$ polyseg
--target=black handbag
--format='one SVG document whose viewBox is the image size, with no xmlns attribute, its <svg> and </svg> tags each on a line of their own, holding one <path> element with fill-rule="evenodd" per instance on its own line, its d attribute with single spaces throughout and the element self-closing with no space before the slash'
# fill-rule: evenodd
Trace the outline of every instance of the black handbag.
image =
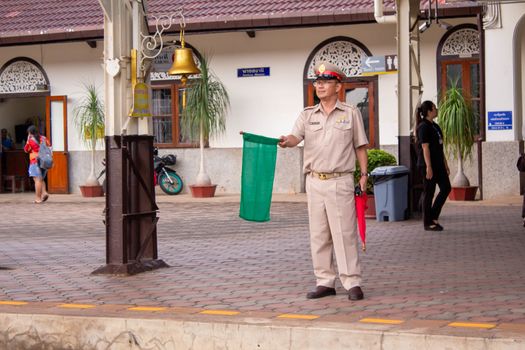
<svg viewBox="0 0 525 350">
<path fill-rule="evenodd" d="M 517 168 L 520 172 L 525 172 L 525 154 L 521 154 L 518 159 L 516 164 Z"/>
</svg>

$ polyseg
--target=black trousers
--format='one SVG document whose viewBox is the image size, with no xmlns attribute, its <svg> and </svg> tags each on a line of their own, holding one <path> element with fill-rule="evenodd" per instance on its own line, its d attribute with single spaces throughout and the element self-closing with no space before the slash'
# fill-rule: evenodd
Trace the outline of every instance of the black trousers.
<svg viewBox="0 0 525 350">
<path fill-rule="evenodd" d="M 522 213 L 522 217 L 524 220 L 525 222 L 525 194 L 524 192 L 523 197 Z"/>
<path fill-rule="evenodd" d="M 426 168 L 420 168 L 420 172 L 424 180 L 423 182 L 422 206 L 424 226 L 428 226 L 432 225 L 434 220 L 438 220 L 443 206 L 451 190 L 451 184 L 446 170 L 438 171 L 433 173 L 433 176 L 430 180 L 426 178 Z M 436 188 L 436 185 L 439 186 L 439 192 L 434 201 L 433 201 Z"/>
</svg>

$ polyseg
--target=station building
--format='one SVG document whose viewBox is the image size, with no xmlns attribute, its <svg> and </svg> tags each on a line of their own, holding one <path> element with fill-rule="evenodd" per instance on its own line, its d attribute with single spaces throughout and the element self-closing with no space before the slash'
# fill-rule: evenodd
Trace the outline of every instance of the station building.
<svg viewBox="0 0 525 350">
<path fill-rule="evenodd" d="M 256 2 L 237 0 L 215 2 L 182 1 L 148 0 L 148 19 L 151 30 L 155 31 L 155 16 L 167 15 L 183 7 L 186 24 L 186 44 L 194 50 L 196 61 L 204 55 L 210 58 L 211 68 L 228 90 L 232 104 L 226 119 L 226 133 L 209 140 L 206 155 L 207 170 L 220 192 L 239 193 L 242 146 L 239 130 L 272 137 L 288 134 L 302 109 L 316 103 L 313 87 L 313 66 L 320 61 L 328 61 L 338 65 L 347 74 L 341 99 L 359 107 L 364 117 L 371 147 L 385 149 L 398 157 L 399 119 L 413 116 L 398 116 L 396 24 L 378 23 L 374 17 L 374 1 L 260 1 Z M 100 96 L 104 97 L 104 15 L 97 0 L 60 1 L 22 1 L 8 0 L 0 10 L 0 128 L 6 128 L 16 144 L 16 149 L 2 152 L 3 175 L 26 175 L 28 157 L 21 151 L 28 124 L 37 124 L 43 132 L 50 135 L 57 161 L 50 178 L 50 188 L 57 193 L 77 192 L 90 171 L 90 152 L 82 142 L 74 121 L 75 108 L 84 94 L 84 86 L 89 83 L 98 87 Z M 419 36 L 422 99 L 437 102 L 451 80 L 456 80 L 471 98 L 478 114 L 476 145 L 466 165 L 466 173 L 472 185 L 479 186 L 478 197 L 489 198 L 518 194 L 520 190 L 520 175 L 515 166 L 516 159 L 523 150 L 523 102 L 525 59 L 525 2 L 485 2 L 421 1 Z M 182 89 L 180 80 L 167 74 L 173 50 L 179 44 L 176 25 L 162 51 L 153 62 L 149 77 L 152 115 L 151 122 L 155 143 L 162 153 L 177 154 L 176 169 L 186 184 L 192 184 L 199 170 L 197 142 L 182 133 L 180 126 Z M 304 191 L 304 176 L 302 172 L 302 147 L 292 149 L 279 149 L 274 187 L 275 193 L 295 193 Z M 385 15 L 395 14 L 394 1 L 383 1 Z M 100 142 L 97 153 L 97 164 L 102 168 L 103 146 Z M 451 174 L 455 172 L 456 162 L 450 158 Z"/>
</svg>

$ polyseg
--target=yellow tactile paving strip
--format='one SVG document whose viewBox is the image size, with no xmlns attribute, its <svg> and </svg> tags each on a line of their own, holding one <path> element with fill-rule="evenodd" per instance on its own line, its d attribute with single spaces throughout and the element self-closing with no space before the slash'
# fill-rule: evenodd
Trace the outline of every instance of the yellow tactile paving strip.
<svg viewBox="0 0 525 350">
<path fill-rule="evenodd" d="M 307 320 L 311 320 L 319 318 L 321 316 L 315 315 L 297 314 L 280 314 L 282 315 L 278 315 L 277 318 L 297 319 Z"/>
<path fill-rule="evenodd" d="M 134 307 L 128 308 L 128 310 L 133 311 L 137 311 L 154 312 L 165 311 L 168 309 L 165 307 L 148 307 L 142 306 L 144 307 Z"/>
<path fill-rule="evenodd" d="M 201 311 L 200 314 L 213 315 L 234 316 L 235 315 L 241 314 L 240 313 L 239 311 L 227 310 L 203 310 L 205 311 Z"/>
<path fill-rule="evenodd" d="M 491 323 L 482 323 L 464 322 L 453 322 L 448 324 L 448 326 L 453 327 L 473 328 L 490 329 L 494 328 L 498 325 Z"/>
<path fill-rule="evenodd" d="M 29 304 L 27 302 L 15 301 L 0 301 L 0 305 L 5 305 L 20 306 Z"/>
<path fill-rule="evenodd" d="M 390 319 L 370 318 L 364 318 L 358 321 L 366 324 L 367 323 L 386 324 L 395 325 L 401 324 L 405 322 L 406 321 L 394 319 Z"/>
<path fill-rule="evenodd" d="M 61 304 L 56 307 L 64 308 L 79 309 L 86 309 L 95 308 L 96 306 L 97 305 L 87 304 Z"/>
<path fill-rule="evenodd" d="M 215 310 L 211 309 L 201 310 L 197 310 L 193 308 L 187 308 L 176 307 L 172 308 L 157 306 L 136 306 L 110 305 L 106 304 L 102 305 L 66 303 L 47 303 L 43 304 L 35 302 L 0 300 L 0 313 L 2 310 L 2 306 L 10 307 L 14 306 L 21 309 L 42 306 L 66 309 L 73 309 L 84 310 L 89 309 L 93 310 L 107 308 L 112 308 L 117 309 L 122 307 L 122 311 L 132 311 L 146 313 L 153 313 L 160 312 L 178 314 L 195 314 L 219 316 L 248 316 L 253 312 L 244 312 L 233 310 Z M 450 322 L 444 321 L 444 327 L 487 330 L 497 329 L 500 325 L 496 323 L 481 323 L 456 321 Z M 363 324 L 371 324 L 395 326 L 405 324 L 408 320 L 365 317 L 356 321 Z M 268 318 L 299 320 L 311 321 L 312 320 L 322 320 L 323 316 L 312 314 L 304 314 L 282 313 Z M 501 329 L 507 329 L 509 324 L 501 324 Z M 513 327 L 525 328 L 525 325 L 515 324 Z"/>
</svg>

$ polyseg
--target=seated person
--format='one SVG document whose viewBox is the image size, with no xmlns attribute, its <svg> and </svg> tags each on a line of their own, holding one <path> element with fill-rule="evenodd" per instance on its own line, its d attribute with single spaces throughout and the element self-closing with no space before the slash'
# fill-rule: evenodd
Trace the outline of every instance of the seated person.
<svg viewBox="0 0 525 350">
<path fill-rule="evenodd" d="M 6 151 L 15 149 L 15 145 L 13 141 L 7 131 L 8 130 L 4 128 L 2 129 L 1 130 L 1 151 Z"/>
</svg>

